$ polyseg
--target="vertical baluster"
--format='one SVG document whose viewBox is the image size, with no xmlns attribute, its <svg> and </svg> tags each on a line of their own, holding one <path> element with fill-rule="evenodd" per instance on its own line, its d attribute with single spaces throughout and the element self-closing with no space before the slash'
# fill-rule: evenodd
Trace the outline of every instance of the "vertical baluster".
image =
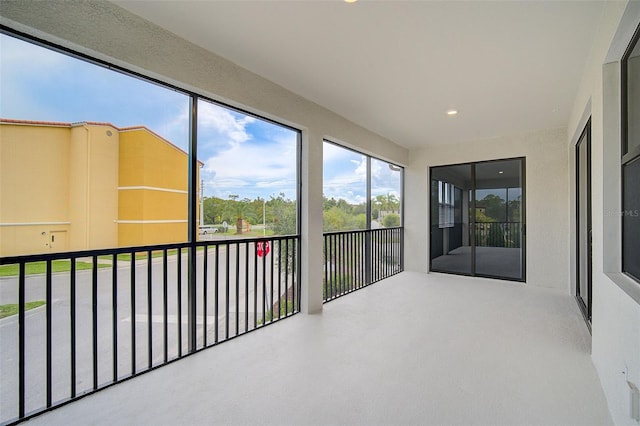
<svg viewBox="0 0 640 426">
<path fill-rule="evenodd" d="M 270 302 L 269 307 L 271 311 L 271 321 L 273 321 L 275 316 L 275 314 L 273 311 L 273 306 L 274 278 L 274 265 L 273 240 L 271 240 L 270 245 L 271 245 L 270 262 Z M 265 253 L 265 258 L 266 256 L 266 251 Z"/>
<path fill-rule="evenodd" d="M 225 268 L 226 272 L 225 289 L 225 339 L 229 339 L 229 304 L 230 282 L 230 275 L 229 277 L 230 269 L 230 245 L 227 241 L 226 245 Z"/>
<path fill-rule="evenodd" d="M 262 325 L 265 325 L 266 321 L 266 307 L 267 303 L 266 294 L 266 256 L 263 250 L 262 263 Z M 264 246 L 263 249 L 264 251 Z"/>
<path fill-rule="evenodd" d="M 214 343 L 218 343 L 219 337 L 219 322 L 218 318 L 219 314 L 219 251 L 220 247 L 217 243 L 215 246 L 215 266 L 214 289 L 214 324 L 215 328 L 214 333 Z"/>
<path fill-rule="evenodd" d="M 206 244 L 203 248 L 203 299 L 202 303 L 203 307 L 203 347 L 207 347 L 207 298 L 208 276 L 208 247 Z"/>
<path fill-rule="evenodd" d="M 289 316 L 289 307 L 288 303 L 289 299 L 289 247 L 289 239 L 286 239 L 285 242 L 285 284 L 286 288 L 285 295 L 285 316 Z"/>
<path fill-rule="evenodd" d="M 18 304 L 18 321 L 19 325 L 18 334 L 19 357 L 18 374 L 18 391 L 19 395 L 18 416 L 20 418 L 24 417 L 25 413 L 25 273 L 25 264 L 23 260 L 19 263 Z"/>
<path fill-rule="evenodd" d="M 70 341 L 71 345 L 70 352 L 70 370 L 71 392 L 71 398 L 76 398 L 76 259 L 72 257 L 70 268 Z"/>
<path fill-rule="evenodd" d="M 163 251 L 163 355 L 164 363 L 168 363 L 168 252 L 166 248 Z"/>
<path fill-rule="evenodd" d="M 277 284 L 278 292 L 278 319 L 280 319 L 282 309 L 281 292 L 282 270 L 281 272 L 282 264 L 282 260 L 281 256 L 282 252 L 281 247 L 282 240 L 280 239 L 278 242 L 278 286 Z"/>
<path fill-rule="evenodd" d="M 298 257 L 297 255 L 298 251 L 298 247 L 297 243 L 298 241 L 298 237 L 292 239 L 294 249 L 292 255 L 293 260 L 292 265 L 293 272 L 292 272 L 294 283 L 294 307 L 293 311 L 295 312 L 299 311 L 300 307 L 300 290 L 298 286 L 300 285 L 300 281 L 298 278 L 298 270 L 299 270 L 297 262 L 298 262 Z"/>
<path fill-rule="evenodd" d="M 46 312 L 46 407 L 50 408 L 52 404 L 52 293 L 52 263 L 51 259 L 47 259 L 46 264 L 46 294 L 45 298 Z"/>
<path fill-rule="evenodd" d="M 323 301 L 327 301 L 328 297 L 327 296 L 328 268 L 328 262 L 327 239 L 327 234 L 323 235 L 323 254 L 324 268 L 323 291 Z"/>
<path fill-rule="evenodd" d="M 331 246 L 331 257 L 332 261 L 331 266 L 331 276 L 332 274 L 331 283 L 331 297 L 332 299 L 336 296 L 338 289 L 337 273 L 338 263 L 338 250 L 336 240 L 337 242 L 337 236 L 334 234 L 330 236 Z"/>
<path fill-rule="evenodd" d="M 93 391 L 98 389 L 98 311 L 98 293 L 97 295 L 98 287 L 98 269 L 97 256 L 94 254 L 92 265 L 92 335 L 93 357 Z"/>
<path fill-rule="evenodd" d="M 235 260 L 235 311 L 235 335 L 237 336 L 239 333 L 239 299 L 240 269 L 240 244 L 239 242 L 235 244 L 236 253 Z"/>
<path fill-rule="evenodd" d="M 113 382 L 118 381 L 118 305 L 117 301 L 118 297 L 117 285 L 118 287 L 117 268 L 117 255 L 115 252 L 112 256 L 112 343 L 113 353 L 112 357 L 113 371 Z"/>
<path fill-rule="evenodd" d="M 257 257 L 255 243 L 254 244 L 253 256 L 254 262 L 254 330 L 257 326 L 257 293 L 258 273 L 258 259 Z"/>
<path fill-rule="evenodd" d="M 153 365 L 152 350 L 153 343 L 152 340 L 152 276 L 152 251 L 148 249 L 147 254 L 147 326 L 148 354 L 148 368 L 151 369 Z"/>
<path fill-rule="evenodd" d="M 178 357 L 182 357 L 182 271 L 182 248 L 178 248 L 177 251 L 177 316 L 178 350 Z"/>
<path fill-rule="evenodd" d="M 136 374 L 136 277 L 135 252 L 131 252 L 130 279 L 131 321 L 131 374 L 134 375 Z"/>
<path fill-rule="evenodd" d="M 244 244 L 245 254 L 245 291 L 244 295 L 245 301 L 245 332 L 249 331 L 248 330 L 249 316 L 249 243 L 245 242 Z"/>
</svg>

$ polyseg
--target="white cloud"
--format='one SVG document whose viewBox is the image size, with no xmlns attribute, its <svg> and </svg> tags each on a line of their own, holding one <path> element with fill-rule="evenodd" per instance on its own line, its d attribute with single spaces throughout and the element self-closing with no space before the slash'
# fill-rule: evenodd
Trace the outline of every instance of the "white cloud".
<svg viewBox="0 0 640 426">
<path fill-rule="evenodd" d="M 252 190 L 252 195 L 247 195 L 248 198 L 254 198 L 253 192 L 258 191 L 265 197 L 283 192 L 293 195 L 296 184 L 296 169 L 297 165 L 296 136 L 292 134 L 290 138 L 283 138 L 263 144 L 234 144 L 228 149 L 220 152 L 206 160 L 203 170 L 208 187 L 216 194 L 220 194 L 243 189 Z M 240 198 L 246 197 L 241 192 Z"/>
<path fill-rule="evenodd" d="M 210 131 L 222 137 L 229 143 L 236 145 L 247 141 L 251 139 L 251 135 L 246 131 L 246 125 L 257 121 L 254 117 L 235 114 L 228 109 L 205 101 L 198 102 L 198 112 L 199 130 L 207 135 Z"/>
</svg>

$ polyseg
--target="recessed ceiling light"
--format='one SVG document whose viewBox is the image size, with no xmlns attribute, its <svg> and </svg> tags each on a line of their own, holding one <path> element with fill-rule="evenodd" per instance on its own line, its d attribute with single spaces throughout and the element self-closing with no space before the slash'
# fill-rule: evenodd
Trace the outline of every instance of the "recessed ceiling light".
<svg viewBox="0 0 640 426">
<path fill-rule="evenodd" d="M 502 171 L 497 172 L 500 174 L 501 174 L 505 173 Z"/>
<path fill-rule="evenodd" d="M 353 3 L 357 2 L 357 0 L 343 0 L 347 3 Z"/>
<path fill-rule="evenodd" d="M 447 115 L 452 116 L 457 115 L 459 111 L 451 109 L 453 110 L 447 110 Z"/>
</svg>

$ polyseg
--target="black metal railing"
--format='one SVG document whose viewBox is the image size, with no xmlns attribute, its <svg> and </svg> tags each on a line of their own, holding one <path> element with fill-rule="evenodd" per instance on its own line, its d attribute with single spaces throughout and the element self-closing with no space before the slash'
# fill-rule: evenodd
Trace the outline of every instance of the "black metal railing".
<svg viewBox="0 0 640 426">
<path fill-rule="evenodd" d="M 475 236 L 476 246 L 483 247 L 495 247 L 520 248 L 521 244 L 521 222 L 475 222 Z"/>
<path fill-rule="evenodd" d="M 324 268 L 323 301 L 326 302 L 396 274 L 403 270 L 403 227 L 324 233 Z"/>
<path fill-rule="evenodd" d="M 0 423 L 13 423 L 166 364 L 175 360 L 297 313 L 300 305 L 299 252 L 299 236 L 287 236 L 252 239 L 242 239 L 32 255 L 0 258 L 4 277 L 0 278 L 0 305 L 17 305 L 17 314 L 3 319 L 0 325 L 1 382 L 0 391 Z"/>
</svg>

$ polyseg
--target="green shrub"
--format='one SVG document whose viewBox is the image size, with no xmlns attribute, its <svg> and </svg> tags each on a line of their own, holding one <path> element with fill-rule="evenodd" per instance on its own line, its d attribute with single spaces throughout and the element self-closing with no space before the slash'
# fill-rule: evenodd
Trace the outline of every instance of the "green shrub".
<svg viewBox="0 0 640 426">
<path fill-rule="evenodd" d="M 396 227 L 400 226 L 400 217 L 399 215 L 394 213 L 390 213 L 385 216 L 383 220 L 383 226 L 388 228 L 392 227 Z"/>
</svg>

